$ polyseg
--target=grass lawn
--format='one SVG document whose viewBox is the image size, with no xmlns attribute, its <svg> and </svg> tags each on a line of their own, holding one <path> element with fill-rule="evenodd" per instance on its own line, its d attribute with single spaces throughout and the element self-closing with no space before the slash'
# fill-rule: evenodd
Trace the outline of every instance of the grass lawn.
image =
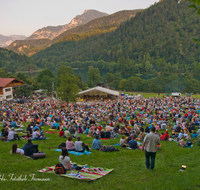
<svg viewBox="0 0 200 190">
<path fill-rule="evenodd" d="M 0 141 L 0 156 L 1 160 L 0 181 L 0 189 L 26 189 L 30 190 L 41 189 L 66 189 L 79 190 L 86 189 L 84 190 L 93 189 L 91 190 L 102 189 L 126 190 L 133 189 L 150 189 L 154 190 L 161 189 L 170 189 L 168 190 L 177 189 L 200 189 L 200 184 L 199 175 L 200 167 L 199 163 L 200 159 L 200 148 L 198 145 L 194 144 L 193 148 L 183 148 L 177 145 L 174 141 L 170 142 L 162 142 L 162 148 L 157 152 L 155 169 L 152 171 L 145 169 L 145 158 L 144 153 L 140 150 L 130 150 L 119 147 L 120 151 L 116 152 L 103 152 L 92 150 L 92 154 L 90 155 L 77 156 L 69 154 L 71 160 L 80 164 L 87 164 L 90 166 L 99 167 L 114 168 L 114 171 L 98 180 L 90 182 L 61 177 L 54 174 L 37 173 L 37 170 L 49 166 L 57 165 L 60 152 L 53 151 L 60 144 L 66 140 L 65 138 L 59 138 L 57 134 L 46 134 L 48 139 L 41 141 L 33 141 L 33 143 L 39 145 L 39 150 L 45 152 L 47 156 L 43 159 L 33 160 L 16 154 L 12 155 L 9 152 L 13 143 L 14 142 L 4 142 Z M 2 179 L 4 174 L 4 178 L 9 179 L 8 174 L 13 174 L 18 178 L 21 174 L 23 179 L 26 175 L 28 180 L 22 181 L 3 181 Z M 30 174 L 35 174 L 35 178 L 49 178 L 50 181 L 28 181 Z M 112 144 L 119 143 L 120 137 L 116 139 L 108 140 L 101 140 L 102 144 L 108 145 Z M 89 138 L 84 134 L 81 136 L 83 141 L 91 146 L 93 138 Z M 16 141 L 20 149 L 27 141 L 23 139 L 20 141 Z M 186 172 L 181 172 L 179 170 L 183 164 L 187 166 Z M 45 127 L 44 131 L 48 130 L 49 127 Z"/>
<path fill-rule="evenodd" d="M 141 94 L 141 96 L 142 94 L 144 98 L 157 97 L 158 97 L 158 93 L 142 93 L 129 92 L 120 92 L 120 95 L 122 93 L 131 95 L 132 94 L 133 95 L 135 93 L 135 95 Z M 192 95 L 193 98 L 197 97 L 195 98 L 200 98 L 200 95 L 198 94 L 196 95 Z M 159 97 L 162 98 L 164 94 L 165 97 L 165 93 L 160 93 Z M 180 95 L 183 97 L 186 95 L 182 94 Z"/>
</svg>

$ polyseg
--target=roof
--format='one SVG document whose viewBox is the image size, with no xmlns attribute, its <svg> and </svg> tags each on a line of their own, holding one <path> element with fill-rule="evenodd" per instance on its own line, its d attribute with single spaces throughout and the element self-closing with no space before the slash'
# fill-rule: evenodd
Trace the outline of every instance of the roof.
<svg viewBox="0 0 200 190">
<path fill-rule="evenodd" d="M 179 92 L 172 92 L 172 96 L 181 96 L 181 93 Z"/>
<path fill-rule="evenodd" d="M 81 94 L 84 95 L 82 94 L 89 95 L 104 95 L 109 94 L 117 96 L 119 96 L 119 92 L 117 91 L 112 90 L 98 86 L 95 87 L 84 91 L 77 93 L 81 95 Z"/>
<path fill-rule="evenodd" d="M 4 87 L 5 86 L 14 80 L 16 78 L 0 78 L 0 87 Z"/>
<path fill-rule="evenodd" d="M 19 82 L 26 83 L 18 79 L 12 78 L 0 78 L 0 87 L 4 87 L 5 86 L 14 80 L 21 81 Z"/>
</svg>

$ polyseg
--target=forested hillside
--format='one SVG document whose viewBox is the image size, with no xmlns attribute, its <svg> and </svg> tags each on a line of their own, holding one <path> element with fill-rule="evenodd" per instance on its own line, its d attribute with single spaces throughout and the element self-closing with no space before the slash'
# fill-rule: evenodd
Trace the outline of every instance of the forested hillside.
<svg viewBox="0 0 200 190">
<path fill-rule="evenodd" d="M 151 73 L 161 73 L 165 74 L 176 73 L 184 73 L 199 74 L 199 68 L 198 63 L 200 60 L 200 48 L 197 44 L 193 42 L 192 38 L 200 35 L 200 17 L 189 8 L 190 3 L 186 0 L 182 0 L 179 4 L 177 0 L 165 0 L 154 5 L 143 11 L 136 14 L 136 16 L 123 23 L 114 31 L 104 34 L 87 38 L 80 41 L 66 41 L 54 44 L 50 47 L 32 56 L 32 59 L 37 61 L 37 66 L 44 67 L 46 66 L 53 69 L 63 64 L 78 68 L 86 68 L 90 65 L 97 67 L 102 71 L 113 73 L 119 72 L 130 75 L 140 73 L 144 74 Z"/>
<path fill-rule="evenodd" d="M 31 59 L 24 55 L 19 55 L 16 53 L 12 51 L 6 49 L 0 48 L 0 68 L 2 68 L 6 70 L 8 72 L 26 71 L 31 70 L 35 70 L 39 68 L 34 64 L 33 64 Z"/>
<path fill-rule="evenodd" d="M 7 49 L 14 51 L 14 52 L 30 56 L 46 48 L 55 43 L 61 41 L 67 41 L 72 34 L 78 35 L 76 34 L 84 35 L 84 34 L 89 32 L 90 34 L 95 30 L 99 30 L 98 34 L 95 34 L 97 35 L 112 31 L 114 27 L 119 26 L 120 23 L 125 21 L 136 15 L 136 13 L 142 11 L 141 9 L 138 10 L 128 10 L 120 11 L 111 15 L 107 16 L 104 16 L 100 18 L 97 18 L 86 23 L 73 28 L 67 30 L 51 40 L 49 39 L 35 39 L 29 40 L 31 39 L 25 40 L 20 40 L 16 41 L 7 47 Z M 106 28 L 107 31 L 103 30 Z M 83 39 L 85 38 L 80 38 Z"/>
</svg>

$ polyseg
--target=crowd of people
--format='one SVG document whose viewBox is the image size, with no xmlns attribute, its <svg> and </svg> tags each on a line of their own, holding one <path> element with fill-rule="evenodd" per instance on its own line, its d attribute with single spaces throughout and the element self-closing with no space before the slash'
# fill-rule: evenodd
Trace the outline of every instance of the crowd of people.
<svg viewBox="0 0 200 190">
<path fill-rule="evenodd" d="M 27 138 L 31 138 L 41 140 L 46 139 L 42 130 L 42 126 L 49 126 L 50 128 L 59 130 L 59 137 L 67 139 L 66 144 L 66 150 L 71 151 L 69 150 L 84 152 L 85 150 L 89 151 L 89 147 L 81 141 L 80 134 L 86 133 L 88 137 L 94 137 L 91 148 L 102 151 L 114 151 L 118 150 L 111 146 L 106 146 L 101 144 L 101 138 L 116 138 L 121 135 L 119 142 L 121 147 L 128 147 L 132 149 L 136 149 L 140 146 L 136 141 L 144 141 L 146 134 L 150 133 L 152 128 L 155 129 L 155 133 L 161 141 L 169 141 L 173 140 L 180 143 L 180 145 L 186 146 L 184 142 L 185 138 L 187 140 L 195 138 L 200 134 L 199 123 L 200 125 L 200 99 L 189 97 L 178 97 L 180 98 L 166 97 L 162 98 L 156 97 L 151 98 L 144 98 L 136 100 L 124 100 L 126 99 L 100 101 L 91 103 L 87 102 L 79 103 L 80 104 L 71 103 L 68 105 L 59 100 L 45 99 L 41 101 L 36 100 L 28 103 L 20 104 L 5 102 L 0 105 L 0 119 L 3 125 L 1 140 L 20 140 L 19 135 L 14 131 L 18 127 L 22 127 L 24 122 L 29 122 L 27 129 Z M 15 144 L 12 153 L 20 152 Z M 74 143 L 72 138 L 76 136 L 76 142 Z M 67 154 L 63 153 L 64 159 Z M 24 153 L 26 156 L 26 151 Z"/>
</svg>

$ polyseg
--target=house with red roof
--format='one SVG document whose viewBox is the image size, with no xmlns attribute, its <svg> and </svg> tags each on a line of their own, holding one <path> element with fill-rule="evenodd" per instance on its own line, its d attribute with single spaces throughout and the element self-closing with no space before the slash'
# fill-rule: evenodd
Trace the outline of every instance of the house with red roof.
<svg viewBox="0 0 200 190">
<path fill-rule="evenodd" d="M 22 81 L 14 78 L 0 78 L 0 101 L 5 100 L 9 100 L 13 99 L 13 94 L 18 86 L 25 84 L 26 83 Z"/>
</svg>

